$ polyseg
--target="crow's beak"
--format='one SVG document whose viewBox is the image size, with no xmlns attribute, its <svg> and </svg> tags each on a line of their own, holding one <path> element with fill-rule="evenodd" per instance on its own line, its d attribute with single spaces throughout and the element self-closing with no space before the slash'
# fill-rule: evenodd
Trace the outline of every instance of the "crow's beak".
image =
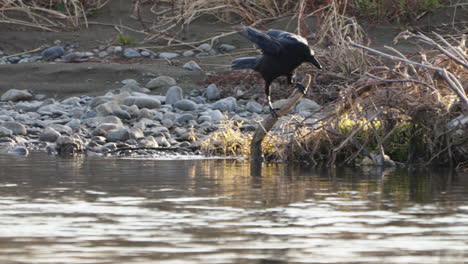
<svg viewBox="0 0 468 264">
<path fill-rule="evenodd" d="M 322 67 L 320 63 L 316 60 L 314 56 L 310 56 L 309 58 L 309 62 L 315 66 L 319 69 L 322 69 Z"/>
</svg>

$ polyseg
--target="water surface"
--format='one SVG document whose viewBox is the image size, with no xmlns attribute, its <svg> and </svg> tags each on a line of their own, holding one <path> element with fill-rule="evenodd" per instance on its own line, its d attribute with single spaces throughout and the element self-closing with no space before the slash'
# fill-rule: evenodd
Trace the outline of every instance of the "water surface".
<svg viewBox="0 0 468 264">
<path fill-rule="evenodd" d="M 468 176 L 456 174 L 450 171 L 424 170 L 410 172 L 406 170 L 361 170 L 345 169 L 319 170 L 293 165 L 264 165 L 260 176 L 252 176 L 249 163 L 235 160 L 156 160 L 86 157 L 75 159 L 65 159 L 35 153 L 28 157 L 0 156 L 0 264 L 37 263 L 107 263 L 275 263 L 468 263 Z"/>
</svg>

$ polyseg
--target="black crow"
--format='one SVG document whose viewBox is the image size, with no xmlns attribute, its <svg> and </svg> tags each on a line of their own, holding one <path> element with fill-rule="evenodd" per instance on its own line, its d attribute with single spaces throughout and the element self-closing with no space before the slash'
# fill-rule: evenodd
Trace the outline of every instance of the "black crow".
<svg viewBox="0 0 468 264">
<path fill-rule="evenodd" d="M 308 62 L 320 69 L 322 68 L 319 62 L 315 59 L 313 50 L 310 48 L 306 39 L 298 35 L 284 31 L 271 29 L 265 32 L 261 32 L 252 28 L 244 26 L 239 33 L 244 36 L 256 45 L 262 52 L 262 56 L 254 57 L 248 57 L 236 59 L 232 61 L 232 69 L 252 69 L 260 73 L 265 81 L 265 90 L 270 110 L 273 116 L 277 116 L 272 106 L 270 95 L 270 86 L 273 80 L 280 76 L 286 76 L 289 84 L 293 84 L 293 80 L 294 70 L 304 62 Z M 308 91 L 299 83 L 295 83 L 296 88 L 305 94 Z"/>
</svg>

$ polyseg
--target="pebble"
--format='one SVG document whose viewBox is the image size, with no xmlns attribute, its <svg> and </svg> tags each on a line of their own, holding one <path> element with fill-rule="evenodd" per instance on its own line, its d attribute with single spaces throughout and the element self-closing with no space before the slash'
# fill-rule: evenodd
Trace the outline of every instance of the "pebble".
<svg viewBox="0 0 468 264">
<path fill-rule="evenodd" d="M 181 54 L 185 57 L 190 57 L 195 55 L 195 52 L 191 50 L 188 50 L 182 53 L 184 54 Z"/>
<path fill-rule="evenodd" d="M 59 132 L 54 129 L 50 127 L 45 128 L 43 131 L 39 136 L 39 141 L 51 142 L 55 142 L 61 135 Z"/>
<path fill-rule="evenodd" d="M 210 84 L 205 90 L 203 94 L 209 101 L 218 100 L 220 97 L 220 92 L 216 84 Z"/>
<path fill-rule="evenodd" d="M 29 150 L 24 147 L 17 147 L 7 152 L 10 154 L 22 156 L 26 156 L 29 155 Z"/>
<path fill-rule="evenodd" d="M 209 52 L 207 51 L 211 50 L 211 45 L 207 43 L 205 43 L 200 45 L 196 48 L 199 50 L 203 52 Z"/>
<path fill-rule="evenodd" d="M 211 108 L 217 110 L 219 110 L 223 112 L 230 112 L 235 110 L 237 106 L 237 102 L 235 98 L 233 97 L 228 97 L 219 100 L 212 104 L 211 103 Z"/>
<path fill-rule="evenodd" d="M 51 61 L 64 55 L 65 51 L 63 47 L 61 46 L 54 46 L 43 50 L 41 54 L 44 59 L 47 60 Z"/>
<path fill-rule="evenodd" d="M 136 58 L 141 56 L 141 54 L 136 50 L 132 48 L 128 48 L 126 49 L 125 49 L 123 54 L 125 58 Z"/>
<path fill-rule="evenodd" d="M 176 85 L 176 81 L 174 78 L 167 76 L 160 76 L 150 80 L 146 85 L 147 88 L 152 89 L 162 88 L 174 86 Z"/>
<path fill-rule="evenodd" d="M 194 61 L 192 60 L 188 62 L 183 65 L 183 68 L 188 70 L 195 71 L 202 71 L 202 68 Z"/>
<path fill-rule="evenodd" d="M 98 57 L 100 58 L 104 58 L 110 55 L 109 54 L 109 53 L 105 51 L 102 51 L 98 53 Z"/>
<path fill-rule="evenodd" d="M 164 52 L 163 52 L 159 54 L 159 58 L 164 59 L 172 59 L 178 57 L 179 55 L 178 53 Z"/>
<path fill-rule="evenodd" d="M 107 132 L 107 140 L 110 142 L 123 142 L 129 139 L 131 137 L 127 128 L 122 127 L 120 128 L 113 129 Z"/>
<path fill-rule="evenodd" d="M 140 54 L 145 57 L 150 57 L 152 53 L 148 51 L 144 50 L 145 51 L 141 51 Z"/>
<path fill-rule="evenodd" d="M 28 101 L 33 99 L 33 95 L 26 90 L 24 90 L 10 89 L 1 96 L 1 101 L 10 101 L 14 102 L 21 101 Z"/>
<path fill-rule="evenodd" d="M 181 87 L 176 86 L 172 86 L 167 90 L 165 98 L 165 103 L 171 105 L 177 102 L 178 101 L 183 99 L 183 91 Z"/>
<path fill-rule="evenodd" d="M 111 46 L 109 47 L 105 50 L 109 53 L 121 53 L 123 50 L 122 46 Z"/>
<path fill-rule="evenodd" d="M 262 105 L 259 104 L 259 103 L 252 101 L 251 101 L 246 104 L 246 110 L 247 110 L 251 112 L 259 114 L 262 113 L 263 109 Z"/>
<path fill-rule="evenodd" d="M 57 139 L 56 144 L 56 150 L 59 155 L 66 156 L 73 156 L 84 152 L 85 151 L 85 147 L 83 141 L 78 137 L 61 136 Z"/>
<path fill-rule="evenodd" d="M 219 46 L 219 50 L 225 52 L 229 52 L 235 50 L 236 48 L 235 46 L 227 44 L 222 44 Z"/>
<path fill-rule="evenodd" d="M 160 108 L 161 104 L 162 103 L 158 100 L 150 97 L 141 97 L 131 96 L 124 99 L 123 104 L 128 106 L 135 105 L 140 109 L 144 108 L 151 109 L 155 109 Z"/>
<path fill-rule="evenodd" d="M 26 127 L 22 124 L 18 122 L 12 121 L 6 121 L 0 125 L 1 126 L 12 131 L 12 135 L 21 135 L 25 136 L 27 133 Z"/>
<path fill-rule="evenodd" d="M 184 100 L 180 100 L 175 103 L 174 106 L 176 108 L 183 111 L 193 111 L 197 109 L 198 108 L 196 103 L 192 101 L 187 99 L 182 99 Z"/>
<path fill-rule="evenodd" d="M 5 127 L 1 126 L 0 127 L 0 137 L 11 137 L 13 135 L 13 131 Z"/>
<path fill-rule="evenodd" d="M 308 111 L 313 111 L 318 109 L 321 106 L 314 101 L 306 98 L 302 98 L 296 106 L 295 110 L 297 111 L 295 112 Z"/>
</svg>

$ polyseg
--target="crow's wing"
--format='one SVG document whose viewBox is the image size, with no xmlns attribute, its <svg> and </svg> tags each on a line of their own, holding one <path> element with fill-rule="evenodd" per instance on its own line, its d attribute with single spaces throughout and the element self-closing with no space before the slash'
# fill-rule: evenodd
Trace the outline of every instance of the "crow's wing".
<svg viewBox="0 0 468 264">
<path fill-rule="evenodd" d="M 269 30 L 264 33 L 270 36 L 270 37 L 275 38 L 280 42 L 285 43 L 283 42 L 291 43 L 298 42 L 296 43 L 301 43 L 307 45 L 308 45 L 308 43 L 306 39 L 298 35 L 288 32 L 280 30 L 272 29 Z"/>
<path fill-rule="evenodd" d="M 274 38 L 266 34 L 249 27 L 243 27 L 241 31 L 240 30 L 240 34 L 244 36 L 252 42 L 258 47 L 261 49 L 264 54 L 273 55 L 278 55 L 281 51 L 281 44 Z"/>
</svg>

